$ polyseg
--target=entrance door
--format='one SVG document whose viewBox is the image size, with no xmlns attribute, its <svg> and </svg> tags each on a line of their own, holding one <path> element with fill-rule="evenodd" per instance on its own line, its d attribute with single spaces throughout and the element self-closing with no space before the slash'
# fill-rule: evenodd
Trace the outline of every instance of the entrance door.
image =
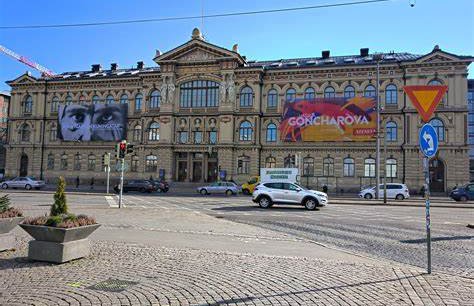
<svg viewBox="0 0 474 306">
<path fill-rule="evenodd" d="M 193 181 L 196 182 L 200 182 L 202 179 L 202 162 L 198 161 L 200 162 L 193 162 Z"/>
<path fill-rule="evenodd" d="M 430 179 L 430 191 L 435 192 L 444 192 L 445 190 L 445 180 L 444 182 L 445 174 L 445 168 L 444 164 L 441 160 L 437 159 L 432 159 L 434 160 L 431 160 L 429 165 Z"/>
<path fill-rule="evenodd" d="M 217 181 L 218 175 L 218 163 L 209 161 L 208 164 L 208 173 L 207 178 L 208 176 L 208 182 L 213 182 Z"/>
<path fill-rule="evenodd" d="M 187 176 L 187 162 L 185 161 L 178 161 L 177 182 L 178 181 L 183 182 L 186 180 Z"/>
<path fill-rule="evenodd" d="M 27 176 L 28 174 L 28 156 L 26 154 L 22 154 L 20 161 L 19 177 L 20 176 Z"/>
</svg>

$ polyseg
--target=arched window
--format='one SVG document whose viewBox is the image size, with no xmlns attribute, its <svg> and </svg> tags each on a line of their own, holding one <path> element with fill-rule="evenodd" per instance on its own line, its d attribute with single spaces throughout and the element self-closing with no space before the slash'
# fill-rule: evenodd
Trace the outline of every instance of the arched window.
<svg viewBox="0 0 474 306">
<path fill-rule="evenodd" d="M 265 163 L 265 168 L 276 168 L 276 158 L 271 156 L 270 156 L 266 158 Z"/>
<path fill-rule="evenodd" d="M 135 109 L 136 113 L 137 111 L 141 111 L 142 105 L 143 95 L 140 93 L 135 96 Z"/>
<path fill-rule="evenodd" d="M 65 100 L 65 104 L 67 105 L 71 105 L 73 103 L 73 99 L 71 95 L 68 95 Z"/>
<path fill-rule="evenodd" d="M 159 131 L 160 127 L 159 123 L 155 122 L 152 122 L 149 127 L 149 135 L 148 140 L 153 141 L 158 141 L 160 137 L 160 133 Z"/>
<path fill-rule="evenodd" d="M 443 85 L 443 82 L 441 80 L 437 79 L 434 79 L 430 81 L 429 80 L 428 85 Z M 442 99 L 439 104 L 439 106 L 443 106 L 444 103 L 445 105 L 446 99 L 446 94 L 444 94 Z"/>
<path fill-rule="evenodd" d="M 388 105 L 395 105 L 398 103 L 397 94 L 397 86 L 393 84 L 390 84 L 386 86 L 385 91 L 385 104 Z"/>
<path fill-rule="evenodd" d="M 156 109 L 160 107 L 161 97 L 160 91 L 156 90 L 154 90 L 150 95 L 150 109 Z"/>
<path fill-rule="evenodd" d="M 250 157 L 246 156 L 241 156 L 239 157 L 238 158 L 237 169 L 237 173 L 240 174 L 248 174 L 250 171 Z"/>
<path fill-rule="evenodd" d="M 132 138 L 134 142 L 141 142 L 142 129 L 141 125 L 136 125 L 133 130 L 133 136 Z M 158 127 L 159 129 L 159 126 Z"/>
<path fill-rule="evenodd" d="M 95 155 L 91 154 L 88 157 L 88 170 L 91 171 L 95 171 L 96 165 L 96 159 Z"/>
<path fill-rule="evenodd" d="M 251 123 L 248 121 L 244 121 L 240 124 L 239 129 L 239 140 L 242 141 L 251 141 L 253 137 L 253 131 Z"/>
<path fill-rule="evenodd" d="M 132 155 L 131 162 L 131 168 L 130 166 L 131 172 L 138 172 L 139 162 L 139 157 L 135 155 L 133 157 Z"/>
<path fill-rule="evenodd" d="M 276 108 L 278 103 L 278 94 L 276 90 L 274 89 L 272 89 L 268 91 L 267 100 L 267 108 Z"/>
<path fill-rule="evenodd" d="M 20 137 L 21 141 L 25 142 L 29 142 L 30 140 L 31 134 L 31 130 L 28 124 L 27 125 L 26 123 L 22 125 L 20 129 Z"/>
<path fill-rule="evenodd" d="M 47 169 L 50 170 L 54 170 L 54 166 L 55 162 L 54 158 L 54 154 L 50 153 L 49 152 L 47 159 Z"/>
<path fill-rule="evenodd" d="M 369 85 L 365 88 L 364 93 L 364 97 L 376 97 L 376 89 L 373 85 Z"/>
<path fill-rule="evenodd" d="M 106 104 L 114 104 L 115 102 L 114 97 L 112 95 L 108 95 L 106 98 Z"/>
<path fill-rule="evenodd" d="M 78 152 L 74 157 L 74 170 L 81 170 L 81 156 Z"/>
<path fill-rule="evenodd" d="M 366 158 L 364 162 L 364 176 L 367 177 L 375 177 L 375 159 L 371 158 Z"/>
<path fill-rule="evenodd" d="M 386 133 L 387 141 L 392 142 L 398 141 L 397 140 L 397 126 L 396 122 L 392 121 L 390 121 L 386 123 Z"/>
<path fill-rule="evenodd" d="M 334 176 L 334 159 L 329 157 L 323 159 L 323 176 L 327 176 L 326 177 L 330 176 Z"/>
<path fill-rule="evenodd" d="M 346 177 L 354 177 L 355 175 L 355 166 L 354 159 L 349 157 L 343 159 L 343 176 Z"/>
<path fill-rule="evenodd" d="M 253 104 L 253 91 L 251 87 L 247 86 L 246 86 L 242 88 L 240 94 L 240 107 L 251 107 Z"/>
<path fill-rule="evenodd" d="M 284 158 L 284 168 L 295 168 L 296 166 L 296 159 L 295 155 L 288 155 L 288 156 Z"/>
<path fill-rule="evenodd" d="M 292 88 L 289 88 L 286 92 L 286 102 L 294 102 L 294 101 L 296 98 L 296 90 Z"/>
<path fill-rule="evenodd" d="M 445 129 L 443 121 L 438 118 L 434 118 L 429 121 L 429 122 L 433 127 L 436 131 L 438 137 L 438 141 L 440 142 L 445 141 Z"/>
<path fill-rule="evenodd" d="M 304 97 L 306 99 L 314 99 L 315 97 L 315 92 L 314 88 L 310 87 L 309 87 L 305 90 Z"/>
<path fill-rule="evenodd" d="M 25 99 L 23 107 L 23 113 L 27 114 L 31 114 L 32 113 L 33 101 L 32 97 L 29 94 Z"/>
<path fill-rule="evenodd" d="M 266 137 L 266 141 L 269 142 L 276 142 L 277 138 L 277 126 L 273 123 L 271 123 L 267 125 Z"/>
<path fill-rule="evenodd" d="M 128 96 L 127 94 L 123 94 L 120 98 L 120 104 L 124 104 L 128 103 Z"/>
<path fill-rule="evenodd" d="M 55 141 L 57 140 L 57 136 L 58 132 L 56 127 L 54 124 L 52 127 L 51 125 L 50 134 L 50 141 Z"/>
<path fill-rule="evenodd" d="M 187 108 L 194 107 L 192 108 L 203 107 L 217 107 L 219 100 L 219 83 L 213 81 L 205 80 L 195 80 L 184 83 L 180 85 L 180 108 Z"/>
<path fill-rule="evenodd" d="M 355 95 L 355 90 L 353 86 L 349 85 L 344 89 L 344 98 L 353 98 Z"/>
<path fill-rule="evenodd" d="M 157 172 L 157 161 L 158 159 L 156 155 L 147 155 L 145 161 L 145 171 L 148 172 Z"/>
<path fill-rule="evenodd" d="M 324 98 L 334 98 L 335 96 L 335 89 L 331 86 L 329 86 L 325 88 L 324 93 Z"/>
<path fill-rule="evenodd" d="M 386 177 L 389 178 L 396 178 L 397 176 L 397 160 L 392 158 L 391 158 L 386 160 Z"/>
<path fill-rule="evenodd" d="M 310 157 L 307 157 L 303 158 L 303 176 L 314 176 L 314 158 Z"/>
<path fill-rule="evenodd" d="M 54 96 L 51 103 L 51 113 L 57 113 L 58 111 L 60 102 L 58 97 L 56 96 Z"/>
<path fill-rule="evenodd" d="M 68 166 L 68 158 L 67 154 L 63 154 L 61 157 L 61 170 L 67 170 Z"/>
<path fill-rule="evenodd" d="M 100 99 L 99 96 L 95 95 L 92 97 L 92 104 L 98 104 L 100 103 Z"/>
</svg>

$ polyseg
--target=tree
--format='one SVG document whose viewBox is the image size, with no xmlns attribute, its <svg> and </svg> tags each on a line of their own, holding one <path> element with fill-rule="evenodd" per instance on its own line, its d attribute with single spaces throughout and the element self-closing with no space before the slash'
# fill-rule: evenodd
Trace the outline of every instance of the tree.
<svg viewBox="0 0 474 306">
<path fill-rule="evenodd" d="M 57 185 L 57 189 L 54 195 L 54 203 L 51 208 L 50 215 L 53 216 L 57 216 L 63 214 L 67 214 L 68 212 L 68 208 L 66 198 L 65 189 L 66 183 L 64 178 L 59 176 L 59 180 Z"/>
</svg>

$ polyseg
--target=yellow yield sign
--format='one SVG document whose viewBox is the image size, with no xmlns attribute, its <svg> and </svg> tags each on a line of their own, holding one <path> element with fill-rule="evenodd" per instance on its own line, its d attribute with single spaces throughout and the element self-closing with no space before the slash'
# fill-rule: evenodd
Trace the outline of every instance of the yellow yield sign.
<svg viewBox="0 0 474 306">
<path fill-rule="evenodd" d="M 446 92 L 449 86 L 441 85 L 414 85 L 412 86 L 404 86 L 404 90 L 417 110 L 424 122 L 428 122 L 433 113 L 440 102 L 443 96 Z"/>
</svg>

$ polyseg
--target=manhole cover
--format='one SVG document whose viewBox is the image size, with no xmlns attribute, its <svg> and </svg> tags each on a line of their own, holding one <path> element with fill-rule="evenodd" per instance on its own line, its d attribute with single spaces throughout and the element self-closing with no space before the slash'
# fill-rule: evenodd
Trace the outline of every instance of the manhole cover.
<svg viewBox="0 0 474 306">
<path fill-rule="evenodd" d="M 115 292 L 120 292 L 131 286 L 138 284 L 138 282 L 122 280 L 113 279 L 109 279 L 91 286 L 87 287 L 87 289 L 98 290 L 102 291 Z"/>
</svg>

